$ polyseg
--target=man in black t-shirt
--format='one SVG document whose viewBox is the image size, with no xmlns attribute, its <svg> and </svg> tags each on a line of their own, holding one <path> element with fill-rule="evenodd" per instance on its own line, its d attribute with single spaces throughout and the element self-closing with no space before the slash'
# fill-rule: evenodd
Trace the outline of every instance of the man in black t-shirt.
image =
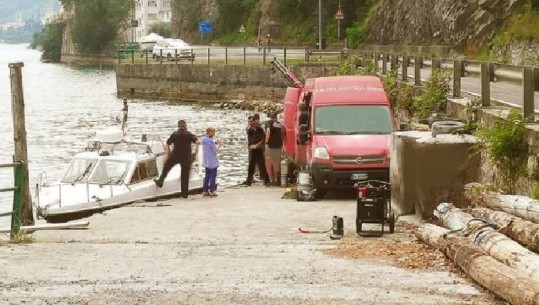
<svg viewBox="0 0 539 305">
<path fill-rule="evenodd" d="M 250 121 L 250 126 L 247 131 L 249 151 L 250 151 L 249 156 L 248 175 L 246 181 L 243 183 L 249 187 L 252 183 L 255 170 L 255 166 L 257 166 L 265 185 L 269 184 L 269 179 L 265 168 L 264 159 L 264 149 L 265 135 L 264 131 L 260 126 L 259 120 L 253 117 Z"/>
<path fill-rule="evenodd" d="M 168 157 L 164 165 L 162 173 L 158 180 L 154 180 L 158 187 L 162 187 L 164 181 L 169 172 L 174 165 L 180 164 L 181 168 L 181 197 L 186 198 L 188 197 L 188 188 L 190 172 L 190 168 L 192 163 L 192 155 L 191 144 L 199 144 L 196 136 L 191 133 L 187 130 L 187 123 L 183 120 L 178 120 L 178 130 L 174 131 L 167 140 L 165 148 Z M 198 145 L 195 145 L 195 157 L 198 152 Z M 169 150 L 171 145 L 173 145 L 173 151 Z"/>
</svg>

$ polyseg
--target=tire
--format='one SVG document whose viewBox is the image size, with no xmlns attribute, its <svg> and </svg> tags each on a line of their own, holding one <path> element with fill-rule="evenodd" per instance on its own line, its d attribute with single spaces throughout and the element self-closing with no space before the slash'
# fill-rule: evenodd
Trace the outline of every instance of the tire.
<svg viewBox="0 0 539 305">
<path fill-rule="evenodd" d="M 393 212 L 392 211 L 389 215 L 388 219 L 389 225 L 389 233 L 393 234 L 395 229 L 395 216 Z"/>
<path fill-rule="evenodd" d="M 327 193 L 327 189 L 316 189 L 315 194 L 315 198 L 318 199 L 323 199 L 323 198 Z"/>
</svg>

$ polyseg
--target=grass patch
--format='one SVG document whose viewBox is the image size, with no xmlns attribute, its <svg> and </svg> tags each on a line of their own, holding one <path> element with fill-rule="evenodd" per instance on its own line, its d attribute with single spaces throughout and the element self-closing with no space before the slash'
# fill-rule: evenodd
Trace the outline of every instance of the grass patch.
<svg viewBox="0 0 539 305">
<path fill-rule="evenodd" d="M 21 232 L 20 233 L 14 236 L 10 239 L 9 243 L 14 244 L 26 244 L 33 243 L 35 239 L 34 238 L 32 234 L 29 234 Z"/>
</svg>

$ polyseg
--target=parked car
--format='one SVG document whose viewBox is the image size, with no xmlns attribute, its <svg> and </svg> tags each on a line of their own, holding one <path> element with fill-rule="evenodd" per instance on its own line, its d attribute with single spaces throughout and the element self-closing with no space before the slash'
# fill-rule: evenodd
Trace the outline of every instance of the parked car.
<svg viewBox="0 0 539 305">
<path fill-rule="evenodd" d="M 143 57 L 147 54 L 149 55 L 147 56 L 152 56 L 153 47 L 154 47 L 157 42 L 165 38 L 155 33 L 151 33 L 147 35 L 142 37 L 139 42 L 140 44 L 140 53 L 141 57 Z"/>
<path fill-rule="evenodd" d="M 166 38 L 158 41 L 153 48 L 152 55 L 154 59 L 158 60 L 162 57 L 168 60 L 179 60 L 186 59 L 184 60 L 194 61 L 195 57 L 191 46 L 183 40 L 179 39 Z"/>
</svg>

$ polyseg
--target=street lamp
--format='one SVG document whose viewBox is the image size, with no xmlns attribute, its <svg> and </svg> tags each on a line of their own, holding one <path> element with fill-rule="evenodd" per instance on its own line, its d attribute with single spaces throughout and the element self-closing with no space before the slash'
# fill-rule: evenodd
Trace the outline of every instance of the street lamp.
<svg viewBox="0 0 539 305">
<path fill-rule="evenodd" d="M 341 39 L 341 34 L 340 30 L 341 26 L 340 27 L 341 20 L 345 19 L 344 18 L 344 15 L 341 9 L 341 7 L 340 0 L 338 6 L 337 11 L 334 16 L 338 23 L 338 39 Z"/>
</svg>

